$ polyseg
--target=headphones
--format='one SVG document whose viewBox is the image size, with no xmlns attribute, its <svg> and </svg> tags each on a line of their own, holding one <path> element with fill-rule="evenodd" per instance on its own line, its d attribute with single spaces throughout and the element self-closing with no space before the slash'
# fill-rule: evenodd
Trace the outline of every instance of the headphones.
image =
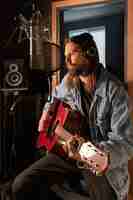
<svg viewBox="0 0 133 200">
<path fill-rule="evenodd" d="M 95 61 L 98 62 L 99 61 L 99 57 L 98 52 L 96 47 L 92 46 L 91 47 L 85 50 L 83 50 L 83 56 L 88 57 L 86 58 L 90 57 L 97 60 Z"/>
</svg>

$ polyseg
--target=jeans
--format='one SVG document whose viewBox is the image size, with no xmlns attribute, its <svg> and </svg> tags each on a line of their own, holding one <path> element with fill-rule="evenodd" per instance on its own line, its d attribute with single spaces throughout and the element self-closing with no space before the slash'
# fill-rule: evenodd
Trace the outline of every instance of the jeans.
<svg viewBox="0 0 133 200">
<path fill-rule="evenodd" d="M 56 194 L 52 192 L 51 187 L 55 184 L 57 184 L 65 187 L 65 183 L 71 187 L 68 187 L 74 191 L 79 192 L 83 194 L 88 195 L 88 200 L 117 200 L 116 196 L 114 192 L 108 183 L 105 177 L 103 176 L 96 177 L 96 176 L 90 174 L 89 171 L 83 170 L 78 169 L 73 161 L 69 160 L 66 160 L 52 153 L 50 153 L 46 156 L 45 156 L 31 165 L 31 166 L 26 169 L 18 175 L 16 177 L 13 182 L 12 187 L 12 192 L 13 200 L 30 200 L 28 199 L 37 200 L 42 200 L 61 199 L 58 197 L 56 197 Z M 82 190 L 80 186 L 83 186 L 84 189 Z M 82 183 L 82 180 L 84 184 L 80 184 Z"/>
</svg>

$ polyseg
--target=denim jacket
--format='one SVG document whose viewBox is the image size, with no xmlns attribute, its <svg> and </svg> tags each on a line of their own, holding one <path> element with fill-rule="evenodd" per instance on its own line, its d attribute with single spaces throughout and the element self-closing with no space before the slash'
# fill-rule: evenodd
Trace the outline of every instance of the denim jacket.
<svg viewBox="0 0 133 200">
<path fill-rule="evenodd" d="M 105 174 L 110 184 L 115 191 L 117 195 L 117 200 L 124 200 L 128 194 L 129 184 L 128 164 L 128 160 L 132 158 L 133 154 L 133 128 L 131 118 L 130 116 L 129 101 L 128 95 L 121 82 L 116 79 L 113 75 L 109 73 L 106 69 L 102 68 L 101 71 L 100 76 L 97 82 L 93 100 L 91 104 L 89 116 L 90 123 L 91 125 L 91 119 L 95 118 L 95 120 L 93 119 L 93 127 L 91 131 L 96 137 L 94 137 L 94 142 L 97 142 L 97 138 L 98 136 L 97 131 L 97 127 L 102 135 L 102 140 L 99 141 L 99 146 L 101 146 L 105 151 L 109 152 L 110 158 L 110 163 L 109 168 Z M 66 88 L 65 83 L 64 85 L 64 78 L 61 83 L 57 86 L 53 92 L 52 97 L 56 97 L 61 99 L 69 104 L 72 108 L 79 111 L 84 114 L 82 109 L 81 98 L 80 92 L 78 88 L 74 88 L 70 89 Z M 46 103 L 44 109 L 46 111 L 50 103 Z"/>
</svg>

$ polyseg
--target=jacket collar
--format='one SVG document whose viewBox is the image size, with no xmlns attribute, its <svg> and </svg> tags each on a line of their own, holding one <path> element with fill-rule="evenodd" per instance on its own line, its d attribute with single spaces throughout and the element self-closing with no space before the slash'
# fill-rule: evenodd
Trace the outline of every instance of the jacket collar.
<svg viewBox="0 0 133 200">
<path fill-rule="evenodd" d="M 108 77 L 107 73 L 108 73 L 106 69 L 102 67 L 101 68 L 101 72 L 98 80 L 96 84 L 96 88 L 94 92 L 94 96 L 90 109 L 90 119 L 92 114 L 92 113 L 96 112 L 94 111 L 96 107 L 97 103 L 98 102 L 105 98 L 107 95 L 107 88 L 106 90 L 107 86 L 107 82 L 108 84 L 107 77 Z"/>
<path fill-rule="evenodd" d="M 107 89 L 106 91 L 107 85 L 108 80 L 107 82 L 108 75 L 106 74 L 108 74 L 107 70 L 103 67 L 101 67 L 100 72 L 100 76 L 96 84 L 96 88 L 94 94 L 94 96 L 98 96 L 104 98 L 107 94 Z"/>
</svg>

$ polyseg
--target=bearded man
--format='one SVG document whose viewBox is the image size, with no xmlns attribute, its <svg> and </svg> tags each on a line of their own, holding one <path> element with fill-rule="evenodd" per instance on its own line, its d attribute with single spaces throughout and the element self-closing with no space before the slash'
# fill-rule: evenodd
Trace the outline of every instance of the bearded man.
<svg viewBox="0 0 133 200">
<path fill-rule="evenodd" d="M 133 156 L 133 128 L 130 117 L 129 108 L 128 95 L 124 88 L 123 84 L 115 77 L 106 70 L 99 61 L 99 57 L 97 47 L 93 38 L 89 33 L 83 33 L 68 40 L 65 46 L 65 59 L 68 72 L 64 77 L 60 84 L 53 90 L 51 101 L 45 104 L 39 124 L 39 130 L 40 132 L 44 130 L 44 123 L 49 108 L 54 98 L 55 97 L 68 104 L 72 109 L 80 112 L 85 117 L 89 127 L 88 132 L 86 133 L 89 139 L 100 148 L 109 154 L 110 158 L 109 166 L 106 172 L 101 176 L 94 176 L 87 170 L 78 168 L 75 161 L 71 158 L 69 160 L 69 153 L 66 157 L 50 152 L 21 173 L 16 178 L 13 183 L 12 188 L 13 195 L 15 200 L 41 199 L 39 195 L 40 188 L 43 187 L 43 195 L 42 199 L 48 200 L 51 199 L 51 195 L 50 190 L 54 184 L 60 184 L 69 186 L 69 190 L 87 196 L 87 200 L 127 200 L 129 186 L 128 161 Z M 64 146 L 64 152 L 66 148 L 67 142 Z"/>
</svg>

